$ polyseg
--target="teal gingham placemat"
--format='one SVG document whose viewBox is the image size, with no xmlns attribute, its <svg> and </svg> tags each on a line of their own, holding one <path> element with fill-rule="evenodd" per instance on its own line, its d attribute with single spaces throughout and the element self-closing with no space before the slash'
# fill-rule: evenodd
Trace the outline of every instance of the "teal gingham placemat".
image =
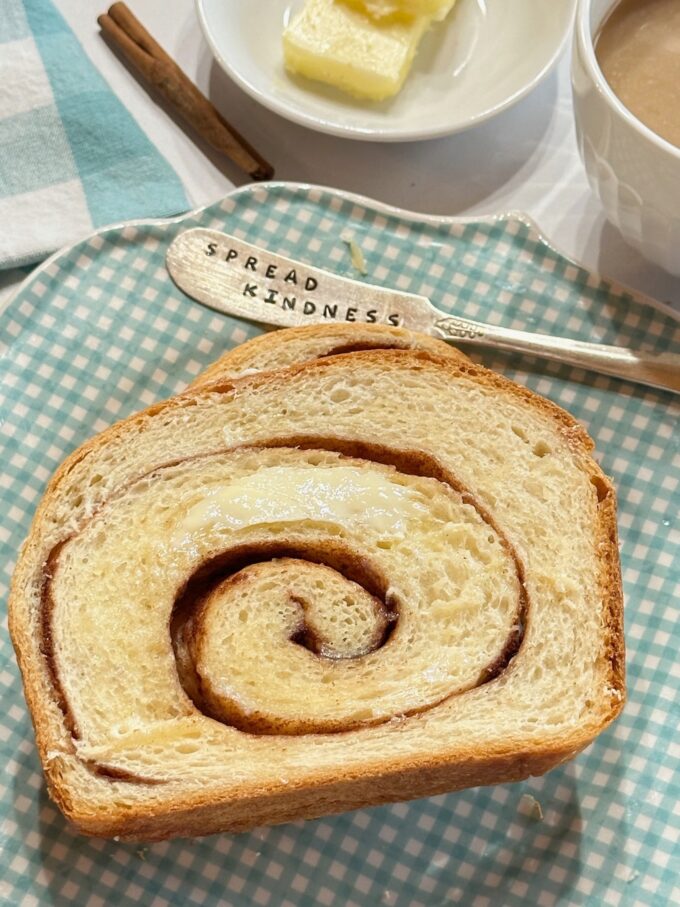
<svg viewBox="0 0 680 907">
<path fill-rule="evenodd" d="M 574 761 L 540 778 L 235 835 L 140 846 L 85 838 L 74 833 L 46 795 L 7 628 L 0 641 L 2 800 L 0 902 L 10 905 L 238 905 L 285 907 L 420 907 L 449 904 L 483 907 L 602 905 L 667 905 L 680 902 L 678 851 L 680 783 L 678 621 L 680 617 L 680 405 L 672 395 L 548 363 L 488 351 L 477 358 L 565 406 L 583 422 L 597 442 L 599 460 L 618 486 L 628 653 L 629 702 L 620 720 Z M 367 280 L 425 294 L 446 309 L 516 327 L 656 349 L 680 349 L 680 321 L 574 266 L 547 246 L 530 225 L 514 217 L 469 222 L 414 218 L 323 189 L 281 184 L 241 188 L 220 203 L 180 220 L 115 227 L 63 252 L 34 274 L 0 318 L 0 482 L 3 518 L 0 527 L 0 592 L 5 599 L 17 552 L 47 479 L 68 452 L 115 420 L 181 389 L 225 349 L 259 332 L 256 327 L 218 315 L 181 295 L 163 268 L 165 249 L 179 231 L 194 225 L 223 229 L 287 254 L 354 276 L 343 233 L 349 229 L 367 257 Z M 543 819 L 527 794 L 539 801 Z"/>
</svg>

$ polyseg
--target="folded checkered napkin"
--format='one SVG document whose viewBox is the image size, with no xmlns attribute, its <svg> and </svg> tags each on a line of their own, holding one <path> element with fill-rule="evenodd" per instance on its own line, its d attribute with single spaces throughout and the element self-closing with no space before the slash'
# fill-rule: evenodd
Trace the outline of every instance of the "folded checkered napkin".
<svg viewBox="0 0 680 907">
<path fill-rule="evenodd" d="M 108 87 L 50 0 L 0 0 L 0 269 L 31 263 L 100 226 L 130 218 L 176 214 L 189 207 L 178 177 Z"/>
</svg>

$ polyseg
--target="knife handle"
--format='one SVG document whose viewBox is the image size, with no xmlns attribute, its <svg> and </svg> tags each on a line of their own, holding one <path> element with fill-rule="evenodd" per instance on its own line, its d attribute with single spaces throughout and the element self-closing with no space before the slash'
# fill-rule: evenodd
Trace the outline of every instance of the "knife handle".
<svg viewBox="0 0 680 907">
<path fill-rule="evenodd" d="M 457 317 L 442 316 L 434 321 L 435 332 L 451 343 L 466 343 L 533 355 L 680 394 L 680 353 L 644 353 L 627 348 L 586 342 L 555 336 L 528 332 L 481 323 Z"/>
</svg>

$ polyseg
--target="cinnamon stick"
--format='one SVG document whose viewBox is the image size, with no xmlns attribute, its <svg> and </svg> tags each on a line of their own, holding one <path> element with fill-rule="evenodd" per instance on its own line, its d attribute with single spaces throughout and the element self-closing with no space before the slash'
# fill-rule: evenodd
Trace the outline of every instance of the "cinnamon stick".
<svg viewBox="0 0 680 907">
<path fill-rule="evenodd" d="M 269 180 L 274 174 L 274 169 L 219 112 L 149 33 L 123 2 L 116 2 L 109 9 L 107 14 L 100 15 L 97 21 L 102 31 L 122 53 L 150 86 L 154 88 L 209 145 L 225 155 L 254 180 Z"/>
</svg>

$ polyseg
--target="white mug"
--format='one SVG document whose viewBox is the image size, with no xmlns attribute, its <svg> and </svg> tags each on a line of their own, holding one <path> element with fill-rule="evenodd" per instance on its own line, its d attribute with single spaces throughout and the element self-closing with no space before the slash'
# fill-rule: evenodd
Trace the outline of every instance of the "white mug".
<svg viewBox="0 0 680 907">
<path fill-rule="evenodd" d="M 680 149 L 656 134 L 633 115 L 616 96 L 603 76 L 595 56 L 594 41 L 600 26 L 617 0 L 580 0 L 577 11 L 572 67 L 572 84 L 577 135 L 580 151 L 591 186 L 601 199 L 607 217 L 619 230 L 628 243 L 639 250 L 645 257 L 673 274 L 680 276 Z"/>
</svg>

